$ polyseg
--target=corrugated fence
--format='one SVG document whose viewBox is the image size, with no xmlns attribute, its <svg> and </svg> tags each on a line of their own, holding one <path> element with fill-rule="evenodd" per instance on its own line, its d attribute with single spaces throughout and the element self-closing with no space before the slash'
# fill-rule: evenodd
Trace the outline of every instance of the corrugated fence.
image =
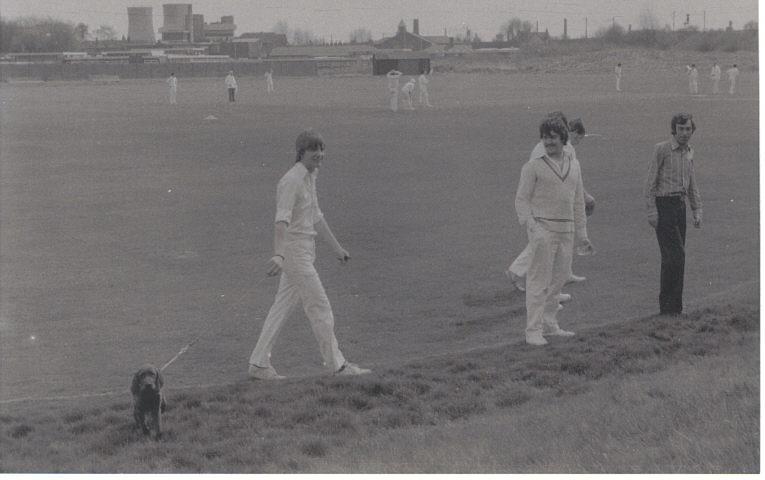
<svg viewBox="0 0 765 480">
<path fill-rule="evenodd" d="M 173 72 L 180 77 L 223 77 L 232 69 L 237 76 L 261 76 L 272 67 L 275 76 L 307 76 L 349 74 L 372 74 L 371 59 L 306 59 L 302 60 L 230 61 L 232 62 L 139 64 L 119 63 L 38 63 L 18 64 L 0 63 L 0 81 L 18 80 L 87 80 L 93 77 L 115 76 L 122 79 L 145 78 L 166 78 Z"/>
</svg>

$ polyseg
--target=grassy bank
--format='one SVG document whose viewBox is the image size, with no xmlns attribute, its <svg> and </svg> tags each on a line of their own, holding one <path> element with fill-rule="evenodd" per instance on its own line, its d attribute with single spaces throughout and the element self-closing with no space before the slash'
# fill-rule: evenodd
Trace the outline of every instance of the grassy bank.
<svg viewBox="0 0 765 480">
<path fill-rule="evenodd" d="M 554 339 L 548 347 L 536 348 L 517 343 L 477 350 L 464 354 L 439 356 L 376 372 L 363 378 L 330 378 L 294 379 L 276 383 L 245 381 L 217 388 L 170 393 L 165 432 L 161 442 L 147 441 L 132 430 L 129 399 L 91 401 L 77 406 L 32 404 L 2 406 L 0 464 L 5 472 L 165 472 L 446 471 L 493 471 L 708 472 L 751 473 L 759 471 L 759 380 L 757 372 L 759 315 L 753 307 L 727 306 L 704 309 L 679 318 L 656 316 L 612 324 L 612 328 L 581 331 L 572 340 Z M 395 445 L 404 446 L 410 460 L 385 463 L 385 452 L 398 459 Z M 502 438 L 509 453 L 504 456 L 490 448 L 493 437 Z M 469 463 L 468 451 L 472 459 L 491 458 L 491 463 Z M 456 450 L 464 453 L 449 461 Z M 421 438 L 431 431 L 433 440 Z"/>
</svg>

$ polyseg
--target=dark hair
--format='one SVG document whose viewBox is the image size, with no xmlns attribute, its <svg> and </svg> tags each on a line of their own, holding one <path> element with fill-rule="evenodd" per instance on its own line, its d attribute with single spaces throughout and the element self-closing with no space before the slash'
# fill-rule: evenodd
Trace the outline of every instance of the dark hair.
<svg viewBox="0 0 765 480">
<path fill-rule="evenodd" d="M 324 141 L 321 135 L 311 129 L 307 129 L 300 133 L 297 138 L 295 143 L 296 151 L 296 162 L 300 161 L 304 152 L 307 150 L 323 150 L 325 147 Z"/>
<path fill-rule="evenodd" d="M 585 128 L 583 122 L 580 118 L 575 118 L 569 122 L 568 127 L 568 131 L 576 133 L 580 135 L 585 135 Z"/>
<path fill-rule="evenodd" d="M 672 135 L 676 135 L 676 124 L 684 124 L 690 121 L 692 128 L 692 132 L 694 132 L 696 128 L 695 123 L 693 120 L 692 114 L 686 113 L 677 113 L 672 117 L 671 124 L 671 131 Z"/>
<path fill-rule="evenodd" d="M 539 127 L 540 134 L 540 138 L 547 136 L 551 136 L 551 133 L 556 132 L 564 145 L 569 142 L 568 141 L 569 136 L 567 126 L 560 118 L 548 117 L 542 121 Z"/>
<path fill-rule="evenodd" d="M 559 119 L 568 129 L 568 121 L 564 113 L 560 111 L 554 111 L 547 114 L 547 118 L 552 118 Z"/>
</svg>

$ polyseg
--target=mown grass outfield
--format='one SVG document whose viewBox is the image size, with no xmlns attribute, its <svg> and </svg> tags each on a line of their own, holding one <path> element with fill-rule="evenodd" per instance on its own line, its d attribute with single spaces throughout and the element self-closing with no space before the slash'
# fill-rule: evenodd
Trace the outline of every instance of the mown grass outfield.
<svg viewBox="0 0 765 480">
<path fill-rule="evenodd" d="M 163 81 L 133 81 L 107 85 L 75 83 L 2 86 L 0 358 L 1 466 L 6 471 L 332 471 L 405 472 L 454 471 L 755 472 L 759 470 L 759 380 L 758 95 L 756 74 L 744 73 L 736 97 L 686 96 L 683 74 L 623 79 L 624 95 L 615 93 L 610 75 L 435 75 L 430 88 L 435 109 L 387 112 L 385 78 L 276 78 L 276 93 L 267 97 L 262 79 L 240 78 L 239 102 L 227 105 L 222 79 L 179 80 L 178 106 L 167 106 Z M 589 280 L 566 290 L 575 297 L 560 314 L 561 325 L 580 334 L 540 350 L 523 346 L 524 297 L 510 288 L 501 272 L 526 243 L 512 207 L 519 171 L 538 137 L 538 121 L 551 109 L 582 117 L 591 136 L 577 148 L 588 189 L 599 202 L 588 226 L 597 256 L 575 259 L 574 271 Z M 327 219 L 353 260 L 341 267 L 322 245 L 317 266 L 335 310 L 337 335 L 346 357 L 376 371 L 364 379 L 321 379 L 320 357 L 307 322 L 298 314 L 284 330 L 272 356 L 275 367 L 295 380 L 264 385 L 246 379 L 246 363 L 276 289 L 276 281 L 264 279 L 264 263 L 271 254 L 275 183 L 294 161 L 294 137 L 307 126 L 323 133 L 328 155 L 319 178 L 319 195 Z M 669 137 L 669 119 L 677 110 L 694 113 L 697 176 L 704 201 L 705 225 L 688 231 L 685 300 L 691 317 L 676 322 L 648 317 L 657 311 L 659 254 L 654 234 L 645 221 L 642 188 L 654 144 Z M 200 333 L 200 341 L 165 371 L 169 401 L 165 438 L 157 448 L 130 432 L 129 377 L 145 361 L 161 365 Z M 522 439 L 548 432 L 566 454 L 538 459 L 539 448 L 515 457 Z M 524 437 L 508 437 L 501 426 L 549 411 L 539 423 L 526 424 Z M 594 400 L 607 404 L 610 418 L 637 418 L 631 429 L 603 420 Z M 591 453 L 580 454 L 572 440 L 590 428 Z M 695 406 L 729 401 L 721 411 L 692 413 Z M 628 397 L 641 391 L 651 402 L 641 409 Z M 480 443 L 488 438 L 505 439 L 505 450 Z M 708 454 L 723 448 L 738 455 L 733 460 Z M 469 445 L 476 445 L 475 456 L 453 457 Z M 398 443 L 414 454 L 402 462 Z"/>
</svg>

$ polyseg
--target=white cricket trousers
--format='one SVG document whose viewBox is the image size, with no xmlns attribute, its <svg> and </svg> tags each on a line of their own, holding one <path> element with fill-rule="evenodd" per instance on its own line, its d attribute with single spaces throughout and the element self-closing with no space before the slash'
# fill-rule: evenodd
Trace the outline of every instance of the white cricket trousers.
<svg viewBox="0 0 765 480">
<path fill-rule="evenodd" d="M 266 368 L 271 366 L 270 358 L 272 349 L 282 327 L 297 305 L 301 303 L 317 340 L 324 365 L 337 372 L 344 364 L 345 359 L 339 348 L 334 332 L 334 319 L 332 309 L 318 274 L 314 267 L 315 253 L 315 245 L 313 236 L 292 237 L 287 240 L 284 253 L 285 259 L 277 293 L 273 304 L 264 323 L 260 336 L 249 360 L 250 364 Z"/>
<path fill-rule="evenodd" d="M 177 88 L 170 87 L 169 98 L 169 103 L 171 104 L 175 104 L 177 103 L 176 99 L 177 95 Z"/>
<path fill-rule="evenodd" d="M 549 231 L 538 224 L 534 233 L 530 235 L 531 259 L 527 273 L 526 288 L 526 304 L 527 314 L 526 337 L 543 335 L 543 327 L 554 329 L 559 325 L 556 318 L 559 303 L 557 297 L 568 278 L 571 266 L 573 252 L 574 238 L 574 232 L 562 233 Z"/>
<path fill-rule="evenodd" d="M 717 94 L 719 93 L 719 89 L 720 79 L 713 79 L 713 85 L 712 92 L 713 94 Z"/>
<path fill-rule="evenodd" d="M 531 262 L 532 250 L 532 246 L 530 241 L 524 249 L 515 259 L 509 267 L 508 270 L 520 277 L 526 277 Z M 572 268 L 570 267 L 568 272 L 570 277 L 573 275 Z"/>
<path fill-rule="evenodd" d="M 394 89 L 392 88 L 390 89 L 389 90 L 389 100 L 390 108 L 393 112 L 397 112 L 398 108 L 398 89 Z"/>
</svg>

